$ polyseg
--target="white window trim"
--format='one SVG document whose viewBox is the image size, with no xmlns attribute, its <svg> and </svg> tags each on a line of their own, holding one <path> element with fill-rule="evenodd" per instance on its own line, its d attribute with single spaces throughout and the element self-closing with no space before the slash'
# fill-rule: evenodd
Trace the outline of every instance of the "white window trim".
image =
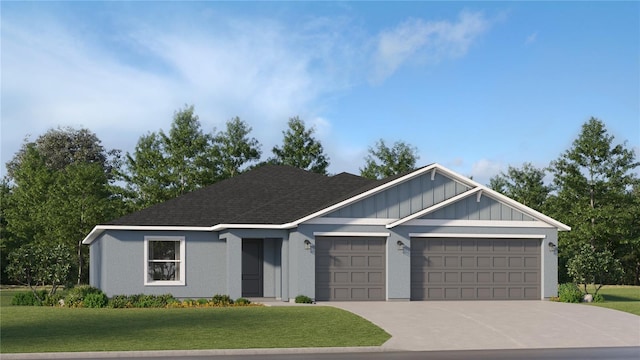
<svg viewBox="0 0 640 360">
<path fill-rule="evenodd" d="M 177 236 L 145 236 L 144 239 L 144 286 L 184 286 L 186 277 L 186 266 L 185 237 Z M 149 259 L 148 257 L 149 241 L 169 241 L 173 242 L 178 241 L 180 242 L 180 259 L 178 262 L 180 269 L 179 273 L 180 279 L 178 280 L 163 280 L 149 281 L 148 270 Z"/>
</svg>

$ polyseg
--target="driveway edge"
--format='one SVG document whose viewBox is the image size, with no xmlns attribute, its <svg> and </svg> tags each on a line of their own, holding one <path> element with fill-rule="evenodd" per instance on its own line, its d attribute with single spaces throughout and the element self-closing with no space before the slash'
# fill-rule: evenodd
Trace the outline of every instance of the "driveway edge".
<svg viewBox="0 0 640 360">
<path fill-rule="evenodd" d="M 13 360 L 59 359 L 101 358 L 119 358 L 126 357 L 135 358 L 158 357 L 199 356 L 246 355 L 266 355 L 289 354 L 335 353 L 376 352 L 394 351 L 391 349 L 386 349 L 379 346 L 369 346 L 365 347 L 324 347 L 302 348 L 267 348 L 245 349 L 227 349 L 205 350 L 164 350 L 142 351 L 124 351 L 70 352 L 36 353 L 26 353 L 0 354 L 0 359 Z"/>
</svg>

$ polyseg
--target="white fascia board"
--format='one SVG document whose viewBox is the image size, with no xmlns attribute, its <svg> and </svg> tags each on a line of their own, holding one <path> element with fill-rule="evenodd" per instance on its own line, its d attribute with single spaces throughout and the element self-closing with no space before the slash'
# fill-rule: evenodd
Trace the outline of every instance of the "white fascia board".
<svg viewBox="0 0 640 360">
<path fill-rule="evenodd" d="M 408 216 L 386 225 L 386 228 L 392 228 L 414 219 L 418 218 L 427 214 L 435 211 L 439 209 L 447 206 L 453 203 L 470 196 L 482 190 L 481 188 L 475 188 L 450 198 L 446 200 Z"/>
<path fill-rule="evenodd" d="M 428 172 L 439 166 L 437 163 L 435 163 L 420 169 L 394 180 L 372 189 L 348 199 L 299 219 L 291 223 L 296 226 L 311 219 L 319 217 L 355 202 L 392 187 Z"/>
<path fill-rule="evenodd" d="M 153 230 L 162 231 L 211 231 L 211 227 L 170 226 L 142 226 L 120 225 L 96 225 L 93 229 L 82 242 L 82 244 L 90 244 L 103 232 L 107 230 L 132 230 L 155 231 Z"/>
<path fill-rule="evenodd" d="M 547 236 L 543 234 L 488 234 L 466 233 L 409 233 L 409 238 L 464 238 L 487 239 L 543 239 Z"/>
<path fill-rule="evenodd" d="M 483 189 L 483 194 L 492 198 L 514 209 L 522 212 L 536 219 L 549 224 L 561 231 L 570 231 L 571 227 L 547 216 L 506 196 L 481 184 L 441 166 L 440 164 L 435 164 L 439 171 L 457 181 L 469 186 Z"/>
<path fill-rule="evenodd" d="M 294 228 L 298 225 L 294 225 L 291 223 L 274 225 L 268 224 L 219 224 L 214 226 L 208 227 L 180 226 L 144 226 L 122 225 L 97 225 L 82 242 L 85 245 L 91 244 L 100 234 L 106 230 L 122 230 L 145 231 L 207 231 L 211 232 L 216 231 L 220 231 L 230 229 L 289 229 Z"/>
<path fill-rule="evenodd" d="M 284 224 L 219 224 L 214 226 L 210 228 L 209 227 L 210 231 L 220 231 L 230 229 L 265 229 L 278 230 L 291 229 L 297 227 L 297 224 L 289 223 Z"/>
<path fill-rule="evenodd" d="M 353 218 L 331 217 L 321 217 L 319 218 L 311 219 L 305 222 L 305 224 L 324 225 L 382 225 L 380 226 L 387 225 L 391 221 L 395 221 L 398 219 L 376 218 Z"/>
</svg>

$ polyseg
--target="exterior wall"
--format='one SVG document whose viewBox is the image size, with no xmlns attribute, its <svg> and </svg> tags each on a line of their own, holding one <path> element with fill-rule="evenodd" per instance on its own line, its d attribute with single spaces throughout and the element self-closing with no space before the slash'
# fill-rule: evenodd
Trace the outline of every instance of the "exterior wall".
<svg viewBox="0 0 640 360">
<path fill-rule="evenodd" d="M 263 297 L 272 297 L 286 301 L 288 300 L 288 295 L 285 295 L 287 283 L 283 279 L 287 273 L 283 265 L 283 259 L 285 259 L 285 247 L 288 246 L 288 242 L 284 241 L 288 236 L 287 230 L 264 230 L 242 229 L 233 229 L 224 232 L 219 235 L 220 239 L 226 244 L 226 250 L 223 250 L 227 260 L 226 275 L 226 283 L 229 285 L 224 293 L 235 299 L 240 297 L 242 293 L 242 239 L 264 239 L 263 254 Z"/>
<path fill-rule="evenodd" d="M 386 261 L 387 276 L 386 281 L 387 301 L 409 301 L 411 291 L 410 276 L 411 254 L 411 242 L 410 233 L 473 234 L 543 235 L 541 250 L 541 298 L 547 298 L 557 295 L 557 253 L 549 250 L 548 242 L 557 243 L 557 232 L 556 228 L 526 227 L 513 227 L 455 226 L 400 226 L 390 229 L 380 225 L 353 225 L 301 224 L 296 231 L 291 233 L 290 259 L 291 263 L 290 274 L 290 285 L 291 297 L 302 294 L 315 299 L 315 257 L 313 253 L 315 242 L 314 232 L 333 233 L 388 233 Z M 307 238 L 312 244 L 311 251 L 304 249 L 304 242 Z M 400 251 L 398 248 L 398 240 L 405 244 Z"/>
<path fill-rule="evenodd" d="M 450 205 L 426 215 L 421 219 L 435 219 L 458 220 L 493 220 L 516 221 L 535 221 L 533 218 L 517 210 L 511 208 L 483 194 L 478 201 L 476 196 L 472 195 L 464 199 L 462 199 Z"/>
<path fill-rule="evenodd" d="M 225 276 L 227 264 L 225 253 L 225 243 L 219 240 L 216 234 L 207 232 L 146 231 L 116 231 L 112 230 L 106 232 L 90 246 L 91 261 L 90 278 L 91 285 L 101 288 L 108 296 L 123 294 L 163 294 L 170 293 L 176 297 L 186 298 L 210 297 L 217 293 L 227 293 L 227 281 Z M 186 261 L 185 276 L 185 285 L 175 286 L 166 286 L 144 285 L 145 276 L 144 241 L 144 236 L 185 236 L 185 257 Z"/>
<path fill-rule="evenodd" d="M 363 200 L 340 209 L 326 215 L 325 217 L 360 218 L 372 218 L 395 219 L 402 218 L 469 190 L 468 187 L 436 172 L 435 178 L 431 181 L 431 173 L 427 173 L 371 196 Z"/>
</svg>

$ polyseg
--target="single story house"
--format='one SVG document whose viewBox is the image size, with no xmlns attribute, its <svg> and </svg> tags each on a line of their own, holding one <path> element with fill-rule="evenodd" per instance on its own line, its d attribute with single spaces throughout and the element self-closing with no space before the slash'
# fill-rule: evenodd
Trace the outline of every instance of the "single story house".
<svg viewBox="0 0 640 360">
<path fill-rule="evenodd" d="M 290 301 L 300 294 L 321 301 L 371 300 L 378 301 L 499 299 L 503 300 L 544 299 L 557 295 L 557 233 L 571 228 L 559 222 L 438 164 L 431 164 L 409 173 L 380 180 L 372 180 L 346 173 L 327 176 L 285 166 L 267 165 L 95 227 L 82 242 L 90 247 L 90 284 L 101 289 L 109 296 L 120 294 L 171 294 L 180 298 L 210 297 L 215 294 L 227 294 L 233 297 L 260 297 Z"/>
</svg>

